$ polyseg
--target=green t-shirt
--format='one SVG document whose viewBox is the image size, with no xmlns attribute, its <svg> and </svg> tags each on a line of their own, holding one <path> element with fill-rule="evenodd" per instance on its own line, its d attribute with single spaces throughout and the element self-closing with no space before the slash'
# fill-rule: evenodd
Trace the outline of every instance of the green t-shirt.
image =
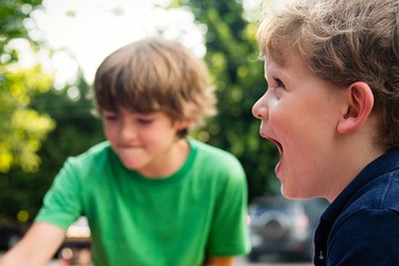
<svg viewBox="0 0 399 266">
<path fill-rule="evenodd" d="M 231 154 L 188 137 L 191 150 L 186 162 L 175 174 L 163 179 L 150 179 L 125 168 L 107 142 L 100 143 L 81 155 L 67 160 L 44 199 L 44 204 L 35 220 L 54 224 L 66 229 L 81 215 L 87 216 L 92 235 L 92 252 L 95 265 L 136 266 L 193 266 L 202 264 L 206 256 L 226 256 L 241 255 L 250 251 L 246 225 L 247 189 L 245 174 L 239 161 Z"/>
</svg>

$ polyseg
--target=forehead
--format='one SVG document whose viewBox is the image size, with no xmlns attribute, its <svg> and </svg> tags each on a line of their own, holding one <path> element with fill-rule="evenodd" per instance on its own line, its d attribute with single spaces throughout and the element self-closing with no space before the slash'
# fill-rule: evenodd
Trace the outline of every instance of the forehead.
<svg viewBox="0 0 399 266">
<path fill-rule="evenodd" d="M 287 69 L 295 67 L 304 68 L 309 69 L 305 61 L 300 55 L 300 54 L 293 49 L 286 49 L 282 50 L 277 54 L 266 56 L 264 64 L 265 70 L 265 72 L 268 71 L 276 69 Z"/>
<path fill-rule="evenodd" d="M 277 48 L 273 49 L 273 52 L 266 54 L 265 59 L 266 63 L 268 61 L 272 61 L 282 67 L 284 67 L 288 65 L 301 63 L 302 65 L 305 61 L 301 56 L 298 50 L 298 49 L 293 46 L 286 44 L 287 45 L 282 45 Z"/>
</svg>

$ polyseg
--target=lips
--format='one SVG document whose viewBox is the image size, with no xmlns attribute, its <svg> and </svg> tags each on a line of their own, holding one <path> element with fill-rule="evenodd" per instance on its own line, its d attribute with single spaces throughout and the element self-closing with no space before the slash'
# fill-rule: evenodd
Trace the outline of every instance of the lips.
<svg viewBox="0 0 399 266">
<path fill-rule="evenodd" d="M 266 134 L 261 130 L 260 133 L 261 137 L 262 137 L 270 141 L 275 144 L 278 149 L 279 155 L 280 153 L 280 159 L 278 163 L 276 164 L 275 171 L 277 177 L 280 178 L 281 164 L 281 157 L 283 153 L 283 148 L 280 142 Z"/>
<path fill-rule="evenodd" d="M 117 143 L 117 147 L 121 148 L 122 149 L 132 149 L 141 147 L 142 146 L 138 144 L 124 143 Z"/>
<path fill-rule="evenodd" d="M 277 147 L 280 154 L 282 154 L 283 149 L 281 144 L 277 141 L 275 139 L 269 138 L 267 139 L 274 143 Z"/>
<path fill-rule="evenodd" d="M 267 135 L 262 133 L 261 131 L 260 134 L 263 138 L 267 139 L 272 142 L 276 145 L 280 154 L 282 154 L 283 149 L 281 143 L 276 140 L 275 139 L 268 136 Z"/>
<path fill-rule="evenodd" d="M 276 175 L 281 181 L 280 177 L 281 177 L 281 162 L 283 151 L 283 149 L 281 143 L 276 140 L 272 138 L 268 138 L 268 140 L 269 140 L 275 144 L 278 149 L 280 155 L 280 159 L 276 165 L 275 170 Z"/>
</svg>

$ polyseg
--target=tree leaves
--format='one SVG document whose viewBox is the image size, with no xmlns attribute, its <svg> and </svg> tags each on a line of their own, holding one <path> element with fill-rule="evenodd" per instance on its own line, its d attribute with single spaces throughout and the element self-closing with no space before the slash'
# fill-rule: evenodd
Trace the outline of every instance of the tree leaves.
<svg viewBox="0 0 399 266">
<path fill-rule="evenodd" d="M 252 116 L 251 111 L 252 106 L 265 91 L 266 87 L 263 70 L 263 62 L 258 60 L 258 49 L 255 37 L 257 26 L 252 22 L 246 21 L 243 16 L 244 12 L 243 5 L 239 1 L 223 0 L 216 1 L 202 0 L 176 0 L 172 2 L 172 7 L 182 5 L 190 7 L 198 22 L 203 24 L 207 27 L 206 38 L 206 45 L 207 51 L 205 58 L 212 77 L 213 84 L 215 85 L 218 98 L 218 107 L 219 115 L 209 122 L 208 126 L 197 133 L 198 137 L 214 145 L 230 151 L 240 159 L 244 167 L 248 177 L 250 199 L 266 192 L 275 192 L 275 179 L 273 170 L 278 154 L 277 150 L 272 143 L 266 141 L 259 136 L 259 121 Z"/>
<path fill-rule="evenodd" d="M 41 143 L 45 138 L 50 130 L 54 129 L 55 125 L 54 121 L 47 114 L 41 114 L 29 107 L 31 93 L 48 91 L 52 83 L 51 77 L 42 71 L 40 65 L 29 69 L 8 70 L 3 67 L 3 81 L 0 86 L 0 106 L 1 111 L 0 118 L 0 172 L 7 173 L 13 165 L 21 167 L 25 171 L 30 172 L 38 170 L 40 159 L 36 154 L 41 147 Z"/>
<path fill-rule="evenodd" d="M 21 38 L 34 45 L 34 41 L 30 40 L 29 36 L 29 32 L 24 25 L 24 20 L 28 18 L 31 11 L 41 3 L 41 0 L 1 0 L 0 5 L 0 99 L 0 173 L 6 173 L 14 166 L 20 167 L 25 171 L 30 172 L 38 170 L 40 161 L 37 153 L 48 132 L 54 129 L 55 123 L 48 115 L 40 114 L 29 106 L 32 94 L 48 92 L 52 85 L 52 79 L 51 75 L 43 71 L 40 65 L 29 68 L 22 68 L 18 63 L 18 51 L 10 46 L 12 41 Z"/>
</svg>

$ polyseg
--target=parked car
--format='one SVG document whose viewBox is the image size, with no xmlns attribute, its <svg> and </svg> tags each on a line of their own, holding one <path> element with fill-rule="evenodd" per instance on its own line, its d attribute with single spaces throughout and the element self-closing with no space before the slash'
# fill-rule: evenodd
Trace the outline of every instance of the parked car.
<svg viewBox="0 0 399 266">
<path fill-rule="evenodd" d="M 1 250 L 5 251 L 10 249 L 17 244 L 17 242 L 21 239 L 23 235 L 23 231 L 19 228 L 16 226 L 5 223 L 0 221 L 0 250 Z"/>
<path fill-rule="evenodd" d="M 249 206 L 249 227 L 252 249 L 247 258 L 251 261 L 257 261 L 262 255 L 283 255 L 285 259 L 292 259 L 311 260 L 313 255 L 313 234 L 322 213 L 328 205 L 327 201 L 323 199 L 297 200 L 290 200 L 286 199 L 281 196 L 266 196 L 255 199 Z"/>
</svg>

